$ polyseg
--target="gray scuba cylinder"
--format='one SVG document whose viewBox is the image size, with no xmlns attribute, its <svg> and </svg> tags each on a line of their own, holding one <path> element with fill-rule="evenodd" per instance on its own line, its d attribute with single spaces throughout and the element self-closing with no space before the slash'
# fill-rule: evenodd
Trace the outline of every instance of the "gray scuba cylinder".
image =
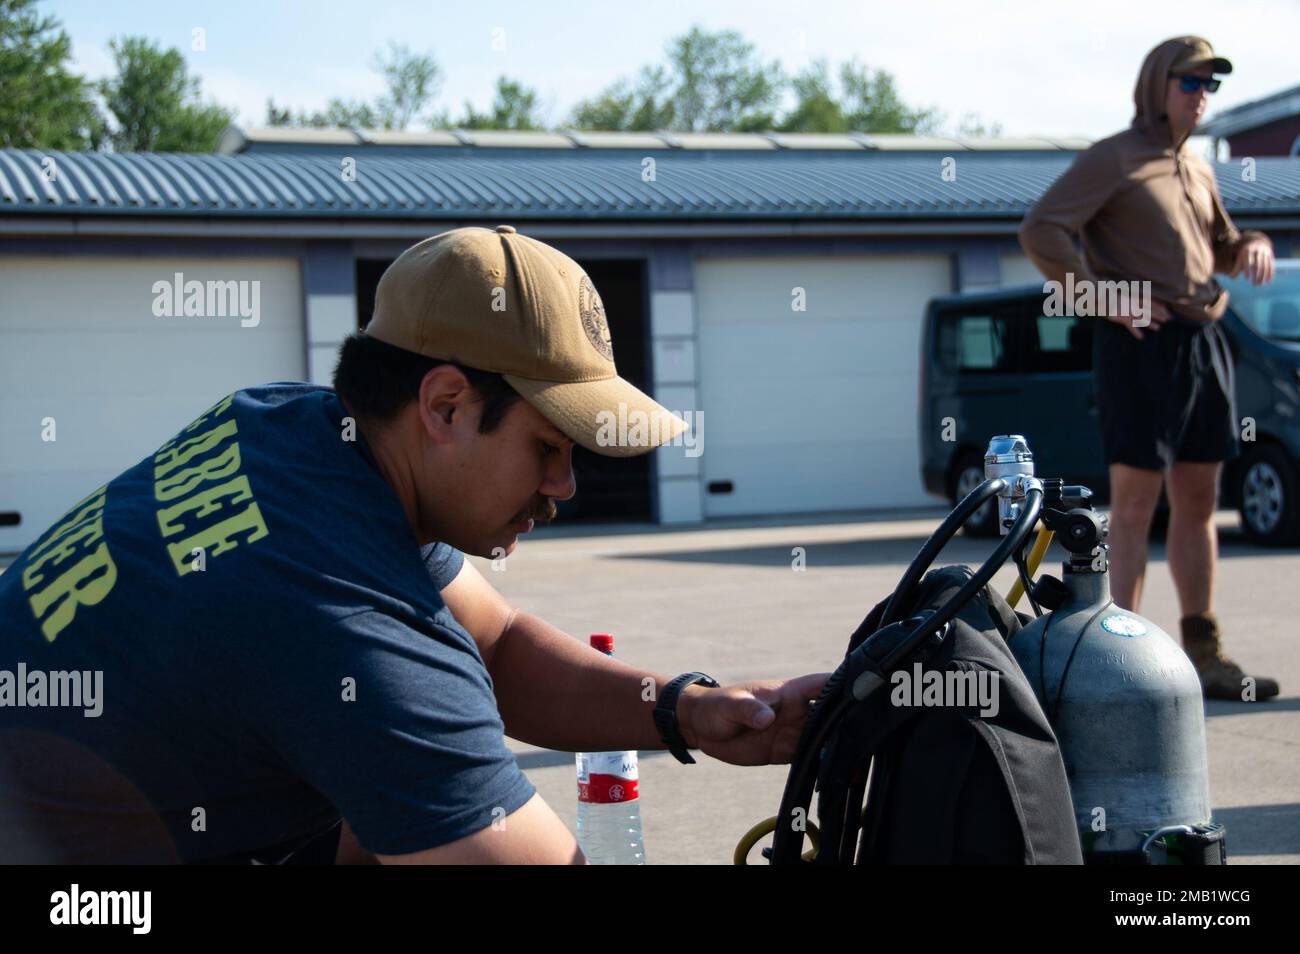
<svg viewBox="0 0 1300 954">
<path fill-rule="evenodd" d="M 1030 594 L 1052 609 L 1014 634 L 1009 645 L 1055 731 L 1066 768 L 1086 862 L 1093 863 L 1224 863 L 1223 827 L 1212 822 L 1202 692 L 1195 669 L 1179 644 L 1153 622 L 1113 604 L 1108 590 L 1107 519 L 1092 511 L 1088 489 L 1045 480 L 1043 520 L 1070 553 L 1060 581 L 1043 575 Z M 1000 514 L 1003 533 L 1016 506 L 1017 486 L 1033 476 L 1033 458 L 1023 436 L 995 436 L 985 457 L 987 476 L 1008 479 Z"/>
</svg>

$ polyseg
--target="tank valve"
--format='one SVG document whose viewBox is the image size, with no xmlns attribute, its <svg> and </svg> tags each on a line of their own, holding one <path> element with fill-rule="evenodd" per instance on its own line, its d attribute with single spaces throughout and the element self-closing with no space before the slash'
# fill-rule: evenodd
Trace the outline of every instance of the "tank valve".
<svg viewBox="0 0 1300 954">
<path fill-rule="evenodd" d="M 1008 484 L 999 495 L 999 532 L 1005 535 L 1015 523 L 1030 489 L 1042 489 L 1042 483 L 1034 475 L 1034 460 L 1026 439 L 1021 435 L 997 435 L 991 439 L 984 457 L 986 479 L 1002 478 Z"/>
</svg>

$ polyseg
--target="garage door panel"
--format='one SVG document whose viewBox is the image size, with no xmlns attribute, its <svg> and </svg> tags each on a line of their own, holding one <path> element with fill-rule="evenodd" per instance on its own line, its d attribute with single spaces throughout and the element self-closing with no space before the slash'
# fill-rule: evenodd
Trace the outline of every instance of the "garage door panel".
<svg viewBox="0 0 1300 954">
<path fill-rule="evenodd" d="M 793 288 L 803 287 L 805 311 L 795 317 L 851 321 L 900 318 L 914 320 L 915 288 L 936 289 L 939 294 L 951 291 L 951 264 L 946 255 L 868 257 L 770 259 L 764 258 L 712 258 L 700 260 L 696 272 L 697 307 L 713 324 L 752 321 L 786 322 L 792 317 Z"/>
<path fill-rule="evenodd" d="M 808 512 L 913 505 L 929 501 L 920 485 L 916 398 L 921 324 L 928 299 L 951 290 L 951 262 L 943 254 L 822 259 L 707 259 L 696 262 L 700 397 L 706 424 L 702 470 L 707 482 L 731 481 L 731 494 L 705 494 L 705 516 Z M 796 285 L 805 289 L 807 312 L 792 312 L 790 290 Z"/>
<path fill-rule="evenodd" d="M 879 437 L 910 438 L 916 427 L 916 403 L 914 398 L 883 404 L 867 404 L 862 399 L 862 394 L 880 386 L 883 382 L 860 376 L 822 379 L 802 390 L 776 379 L 749 382 L 710 402 L 706 411 L 706 455 L 712 446 L 727 447 L 755 443 L 783 443 L 794 437 L 811 440 L 836 440 Z M 914 383 L 913 379 L 899 375 L 894 377 L 894 389 L 901 390 Z M 714 425 L 715 417 L 727 423 L 722 429 Z"/>
<path fill-rule="evenodd" d="M 791 441 L 786 446 L 770 445 L 740 447 L 732 453 L 737 476 L 731 479 L 732 491 L 726 494 L 706 493 L 705 501 L 709 513 L 716 516 L 742 516 L 756 514 L 809 513 L 878 507 L 877 501 L 895 492 L 901 471 L 891 463 L 914 449 L 907 440 L 874 440 L 870 442 L 813 442 Z"/>
<path fill-rule="evenodd" d="M 1046 280 L 1026 254 L 1007 253 L 1000 256 L 1001 285 L 1010 286 L 1035 283 L 1040 284 Z"/>
<path fill-rule="evenodd" d="M 183 282 L 257 282 L 256 287 L 248 285 L 245 300 L 252 302 L 254 290 L 262 312 L 279 314 L 301 296 L 301 284 L 296 260 L 240 256 L 216 258 L 158 257 L 107 258 L 85 257 L 8 256 L 0 260 L 0 274 L 17 279 L 0 286 L 0 302 L 6 329 L 61 333 L 91 330 L 156 332 L 170 324 L 184 324 L 187 328 L 224 333 L 229 322 L 239 323 L 238 317 L 158 317 L 154 316 L 155 284 L 160 281 L 172 285 L 178 272 Z"/>
<path fill-rule="evenodd" d="M 293 355 L 301 346 L 301 331 L 269 331 L 260 335 L 257 327 L 244 335 L 175 331 L 159 334 L 95 332 L 56 336 L 26 333 L 4 334 L 5 352 L 0 358 L 0 399 L 43 393 L 76 396 L 134 393 L 138 394 L 183 393 L 204 379 L 200 366 L 216 364 L 224 368 L 226 380 L 258 384 L 267 364 L 253 357 L 251 352 L 266 351 L 284 356 Z M 33 361 L 31 355 L 58 355 L 57 360 Z M 128 377 L 121 372 L 124 359 L 136 372 Z M 69 337 L 75 337 L 75 350 L 65 349 Z"/>
<path fill-rule="evenodd" d="M 154 450 L 223 395 L 238 388 L 304 377 L 305 350 L 299 265 L 296 259 L 243 258 L 64 257 L 0 257 L 0 452 L 0 510 L 22 513 L 19 527 L 0 527 L 0 552 L 19 552 L 80 498 Z M 171 279 L 178 271 L 189 281 L 259 281 L 257 325 L 243 326 L 239 316 L 157 318 L 153 315 L 153 282 Z M 56 441 L 42 441 L 42 419 L 55 418 Z"/>
<path fill-rule="evenodd" d="M 915 355 L 919 346 L 918 322 L 884 321 L 846 323 L 807 321 L 796 317 L 791 325 L 732 323 L 700 329 L 701 348 L 743 348 L 743 360 L 754 370 L 785 368 L 793 376 L 833 375 L 860 372 L 880 373 L 898 369 L 898 355 L 910 350 Z"/>
</svg>

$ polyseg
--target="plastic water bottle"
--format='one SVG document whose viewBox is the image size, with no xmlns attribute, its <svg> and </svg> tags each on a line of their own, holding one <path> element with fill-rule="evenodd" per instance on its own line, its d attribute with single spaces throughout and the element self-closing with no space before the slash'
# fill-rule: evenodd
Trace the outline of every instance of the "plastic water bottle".
<svg viewBox="0 0 1300 954">
<path fill-rule="evenodd" d="M 578 790 L 577 823 L 577 841 L 590 864 L 615 864 L 638 865 L 645 863 L 638 793 L 638 764 L 636 751 L 576 754 Z M 613 636 L 608 634 L 593 634 L 590 638 L 591 647 L 613 656 Z"/>
</svg>

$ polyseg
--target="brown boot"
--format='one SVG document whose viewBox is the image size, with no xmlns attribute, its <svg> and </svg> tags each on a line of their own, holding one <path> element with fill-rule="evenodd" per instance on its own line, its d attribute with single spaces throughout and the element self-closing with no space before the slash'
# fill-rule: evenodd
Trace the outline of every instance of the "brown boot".
<svg viewBox="0 0 1300 954">
<path fill-rule="evenodd" d="M 1275 680 L 1262 676 L 1247 676 L 1237 664 L 1223 655 L 1221 648 L 1221 639 L 1217 619 L 1211 611 L 1182 618 L 1180 622 L 1183 646 L 1198 673 L 1206 698 L 1240 701 L 1265 700 L 1277 695 L 1280 687 Z"/>
</svg>

